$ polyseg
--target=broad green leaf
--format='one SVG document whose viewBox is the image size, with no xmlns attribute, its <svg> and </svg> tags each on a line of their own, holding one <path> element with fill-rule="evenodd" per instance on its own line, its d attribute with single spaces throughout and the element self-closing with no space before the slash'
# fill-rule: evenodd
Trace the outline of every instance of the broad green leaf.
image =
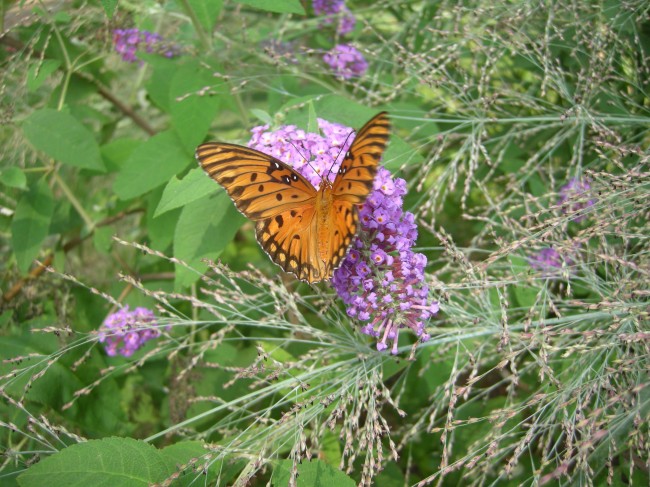
<svg viewBox="0 0 650 487">
<path fill-rule="evenodd" d="M 166 253 L 173 243 L 173 230 L 180 216 L 181 209 L 179 208 L 167 212 L 157 217 L 154 216 L 154 212 L 160 202 L 164 189 L 160 187 L 150 192 L 147 199 L 146 226 L 148 232 L 150 248 Z"/>
<path fill-rule="evenodd" d="M 36 62 L 30 65 L 27 75 L 27 88 L 29 92 L 34 92 L 46 81 L 49 76 L 57 70 L 61 63 L 57 60 L 53 59 L 46 59 L 41 62 Z"/>
<path fill-rule="evenodd" d="M 198 199 L 217 191 L 220 187 L 200 168 L 196 168 L 189 171 L 187 175 L 181 180 L 173 176 L 166 186 L 162 196 L 154 214 L 155 218 L 168 211 L 190 203 Z"/>
<path fill-rule="evenodd" d="M 104 171 L 104 167 L 102 162 L 98 145 L 91 131 L 70 114 L 47 108 L 34 111 L 23 123 L 23 130 L 27 138 L 33 146 L 59 162 L 81 168 Z"/>
<path fill-rule="evenodd" d="M 292 13 L 306 15 L 306 12 L 301 4 L 299 0 L 235 0 L 236 2 L 254 7 L 266 11 L 280 13 Z"/>
<path fill-rule="evenodd" d="M 213 76 L 213 72 L 195 60 L 185 64 L 176 70 L 170 86 L 170 110 L 173 128 L 187 150 L 193 152 L 197 145 L 203 141 L 217 112 L 220 102 L 220 97 L 217 93 L 222 91 L 223 82 Z"/>
<path fill-rule="evenodd" d="M 92 440 L 65 448 L 56 454 L 43 459 L 18 477 L 19 484 L 23 487 L 86 485 L 95 487 L 112 486 L 148 486 L 154 483 L 161 483 L 175 472 L 174 464 L 152 445 L 134 439 L 113 437 L 100 440 Z"/>
<path fill-rule="evenodd" d="M 307 132 L 314 133 L 319 133 L 319 129 L 316 111 L 313 103 L 311 101 L 308 106 L 309 106 L 309 116 L 308 121 Z"/>
<path fill-rule="evenodd" d="M 27 181 L 26 177 L 24 173 L 20 168 L 16 167 L 8 167 L 0 170 L 0 182 L 6 186 L 15 188 L 20 189 L 27 189 Z"/>
<path fill-rule="evenodd" d="M 200 260 L 205 259 L 216 259 L 230 242 L 241 225 L 244 221 L 244 217 L 239 214 L 225 192 L 220 192 L 214 197 L 204 197 L 185 206 L 177 223 L 174 236 L 174 256 L 189 264 L 193 269 L 201 273 L 207 269 L 207 265 Z M 179 289 L 196 281 L 200 275 L 180 265 L 176 265 L 176 287 Z"/>
<path fill-rule="evenodd" d="M 268 112 L 260 109 L 253 108 L 250 111 L 255 117 L 263 123 L 266 124 L 270 125 L 274 122 L 272 118 Z"/>
<path fill-rule="evenodd" d="M 188 3 L 202 26 L 206 31 L 211 32 L 217 20 L 217 18 L 222 8 L 223 0 L 188 0 Z"/>
<path fill-rule="evenodd" d="M 116 172 L 122 168 L 132 153 L 139 145 L 143 144 L 142 140 L 124 138 L 116 139 L 100 147 L 100 151 L 104 162 L 108 172 Z"/>
<path fill-rule="evenodd" d="M 298 465 L 298 485 L 302 485 L 316 487 L 354 487 L 357 483 L 340 470 L 325 462 L 320 460 L 313 460 L 308 462 L 304 462 Z M 290 474 L 293 464 L 293 460 L 283 460 L 273 471 L 272 482 L 273 486 L 277 487 L 289 485 Z"/>
<path fill-rule="evenodd" d="M 192 161 L 192 157 L 184 151 L 177 137 L 173 132 L 165 131 L 154 136 L 134 149 L 115 179 L 113 189 L 120 199 L 129 199 L 143 194 L 165 183 L 173 176 L 182 170 Z"/>
<path fill-rule="evenodd" d="M 147 92 L 149 96 L 158 107 L 166 112 L 170 113 L 170 87 L 175 74 L 178 69 L 178 63 L 174 60 L 154 54 L 142 53 L 138 52 L 138 58 L 150 65 L 154 69 L 146 85 Z"/>
<path fill-rule="evenodd" d="M 32 262 L 37 256 L 43 242 L 48 235 L 54 207 L 52 192 L 45 180 L 41 179 L 31 186 L 30 190 L 22 195 L 16 208 L 12 223 L 12 244 L 19 270 L 24 273 L 28 270 Z"/>
<path fill-rule="evenodd" d="M 101 253 L 105 254 L 109 253 L 113 243 L 112 237 L 116 232 L 115 228 L 110 225 L 107 226 L 99 227 L 95 229 L 93 236 L 93 243 L 96 250 Z"/>
<path fill-rule="evenodd" d="M 110 20 L 113 16 L 118 3 L 118 0 L 101 0 L 102 5 L 107 16 Z"/>
</svg>

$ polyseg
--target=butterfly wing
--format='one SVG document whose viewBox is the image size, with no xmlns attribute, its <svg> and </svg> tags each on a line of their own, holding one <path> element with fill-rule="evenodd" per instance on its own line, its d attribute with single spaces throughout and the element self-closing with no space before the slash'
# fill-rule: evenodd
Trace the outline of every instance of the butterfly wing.
<svg viewBox="0 0 650 487">
<path fill-rule="evenodd" d="M 311 205 L 313 206 L 316 195 L 316 191 L 310 183 L 296 171 L 278 159 L 253 149 L 232 144 L 218 143 L 207 143 L 199 146 L 196 151 L 196 157 L 203 169 L 226 190 L 240 212 L 250 219 L 256 221 L 274 216 L 289 210 Z"/>
<path fill-rule="evenodd" d="M 373 188 L 373 183 L 379 162 L 387 144 L 390 130 L 390 121 L 386 112 L 381 112 L 364 125 L 358 132 L 340 167 L 332 188 L 335 200 L 344 200 L 354 204 L 362 204 Z"/>
<path fill-rule="evenodd" d="M 196 157 L 203 169 L 226 190 L 240 212 L 256 223 L 256 234 L 258 241 L 269 257 L 285 271 L 295 274 L 298 278 L 310 282 L 316 282 L 323 278 L 323 269 L 318 258 L 315 210 L 314 204 L 317 192 L 309 182 L 292 168 L 275 158 L 256 150 L 237 145 L 220 143 L 206 143 L 197 148 Z"/>
<path fill-rule="evenodd" d="M 358 205 L 363 203 L 373 188 L 373 184 L 379 162 L 387 144 L 390 128 L 390 124 L 386 111 L 377 115 L 362 127 L 357 134 L 341 165 L 332 187 L 333 201 L 328 218 L 328 224 L 330 228 L 329 247 L 320 253 L 325 253 L 326 272 L 328 276 L 337 268 L 348 249 L 357 230 L 358 224 Z"/>
</svg>

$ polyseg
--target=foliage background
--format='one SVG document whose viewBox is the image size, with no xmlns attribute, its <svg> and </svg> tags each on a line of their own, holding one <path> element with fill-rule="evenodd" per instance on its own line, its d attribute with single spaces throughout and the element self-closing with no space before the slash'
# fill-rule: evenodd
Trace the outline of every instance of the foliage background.
<svg viewBox="0 0 650 487">
<path fill-rule="evenodd" d="M 647 484 L 649 463 L 648 312 L 648 250 L 650 7 L 646 1 L 544 2 L 349 1 L 358 25 L 343 39 L 314 14 L 308 1 L 200 0 L 125 2 L 108 1 L 2 2 L 1 169 L 2 291 L 0 396 L 1 480 L 9 485 L 134 484 L 312 484 L 442 485 Z M 419 249 L 429 257 L 428 280 L 442 311 L 429 325 L 432 340 L 415 348 L 404 333 L 398 357 L 377 352 L 326 285 L 310 287 L 280 274 L 255 243 L 251 224 L 240 217 L 227 197 L 195 167 L 193 148 L 206 139 L 246 143 L 253 125 L 294 123 L 306 128 L 316 116 L 357 128 L 379 110 L 388 110 L 396 127 L 382 164 L 410 184 L 405 206 L 416 215 L 420 230 Z M 156 308 L 163 336 L 129 358 L 107 358 L 98 340 L 96 329 L 119 304 Z M 139 51 L 141 62 L 125 63 L 113 49 L 113 29 L 134 27 L 158 33 L 179 49 L 174 59 Z M 339 42 L 353 42 L 371 65 L 363 77 L 346 81 L 333 76 L 321 55 Z M 528 260 L 549 245 L 565 257 L 563 265 L 547 273 L 530 267 Z M 558 192 L 572 177 L 590 180 L 591 190 L 571 205 L 558 203 Z"/>
</svg>

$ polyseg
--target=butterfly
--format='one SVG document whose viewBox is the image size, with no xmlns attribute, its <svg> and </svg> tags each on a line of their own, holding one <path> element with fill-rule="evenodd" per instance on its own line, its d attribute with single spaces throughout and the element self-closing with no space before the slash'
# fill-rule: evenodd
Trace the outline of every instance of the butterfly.
<svg viewBox="0 0 650 487">
<path fill-rule="evenodd" d="M 284 270 L 309 283 L 313 283 L 329 279 L 344 257 L 356 233 L 358 225 L 358 205 L 362 205 L 372 189 L 378 165 L 387 144 L 390 130 L 390 122 L 386 112 L 381 112 L 365 124 L 358 132 L 344 158 L 333 183 L 325 175 L 318 190 L 298 172 L 277 158 L 247 147 L 232 144 L 211 142 L 199 145 L 194 156 L 209 176 L 223 186 L 239 211 L 255 223 L 257 240 L 270 258 Z"/>
</svg>

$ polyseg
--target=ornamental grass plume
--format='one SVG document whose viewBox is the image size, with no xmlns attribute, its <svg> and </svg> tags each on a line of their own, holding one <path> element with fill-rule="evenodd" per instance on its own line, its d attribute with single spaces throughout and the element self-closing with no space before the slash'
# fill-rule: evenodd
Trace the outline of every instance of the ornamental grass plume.
<svg viewBox="0 0 650 487">
<path fill-rule="evenodd" d="M 411 251 L 418 234 L 414 214 L 403 211 L 403 196 L 406 192 L 406 182 L 399 178 L 393 179 L 389 171 L 380 167 L 375 178 L 373 190 L 359 210 L 361 229 L 341 265 L 335 272 L 332 279 L 333 287 L 346 305 L 348 315 L 366 323 L 360 331 L 378 339 L 377 350 L 384 351 L 390 346 L 393 354 L 398 352 L 398 335 L 401 328 L 409 328 L 424 342 L 430 337 L 425 331 L 425 324 L 428 318 L 439 311 L 438 303 L 430 300 L 424 273 L 427 260 L 424 255 Z M 323 135 L 306 132 L 291 124 L 270 132 L 267 125 L 254 128 L 248 146 L 272 155 L 296 169 L 317 189 L 320 185 L 323 174 L 329 174 L 330 182 L 335 179 L 341 162 L 340 155 L 345 153 L 351 144 L 351 128 L 318 118 L 318 124 Z"/>
<path fill-rule="evenodd" d="M 136 55 L 137 50 L 143 50 L 149 53 L 155 52 L 169 58 L 176 56 L 179 52 L 178 48 L 172 44 L 166 43 L 161 35 L 144 30 L 140 30 L 135 27 L 130 29 L 115 29 L 113 32 L 113 40 L 116 52 L 120 54 L 123 60 L 127 62 L 134 62 L 139 61 Z"/>
<path fill-rule="evenodd" d="M 119 354 L 125 357 L 129 357 L 145 344 L 149 340 L 159 337 L 160 333 L 154 314 L 151 310 L 143 307 L 137 307 L 133 311 L 129 311 L 129 306 L 125 307 L 116 312 L 109 315 L 104 321 L 99 330 L 99 342 L 104 343 L 106 353 L 110 356 L 115 356 Z"/>
<path fill-rule="evenodd" d="M 352 46 L 347 44 L 339 44 L 323 56 L 324 62 L 329 65 L 335 75 L 344 79 L 350 79 L 356 77 L 360 77 L 364 75 L 368 68 L 368 64 L 361 52 Z"/>
</svg>

